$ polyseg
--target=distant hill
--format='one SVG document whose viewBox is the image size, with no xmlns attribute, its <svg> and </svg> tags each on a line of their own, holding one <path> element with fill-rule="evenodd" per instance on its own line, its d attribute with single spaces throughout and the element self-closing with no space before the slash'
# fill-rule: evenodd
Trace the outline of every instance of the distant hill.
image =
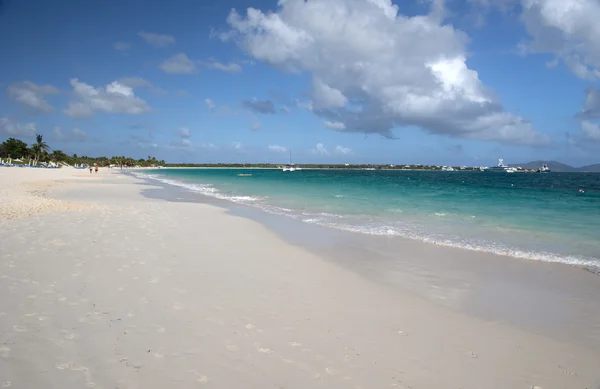
<svg viewBox="0 0 600 389">
<path fill-rule="evenodd" d="M 511 164 L 508 166 L 515 167 L 521 167 L 525 169 L 530 169 L 534 170 L 540 168 L 543 164 L 547 164 L 552 172 L 600 172 L 600 164 L 596 164 L 579 167 L 574 167 L 560 162 L 554 161 L 545 161 L 540 160 L 519 164 Z"/>
<path fill-rule="evenodd" d="M 586 172 L 600 172 L 600 163 L 598 164 L 587 165 L 579 168 L 578 167 L 577 171 Z"/>
</svg>

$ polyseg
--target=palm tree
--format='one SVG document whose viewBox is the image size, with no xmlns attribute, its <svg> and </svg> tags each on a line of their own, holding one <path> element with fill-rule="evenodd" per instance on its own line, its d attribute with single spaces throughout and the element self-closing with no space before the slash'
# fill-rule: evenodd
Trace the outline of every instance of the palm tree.
<svg viewBox="0 0 600 389">
<path fill-rule="evenodd" d="M 40 156 L 41 155 L 45 152 L 46 154 L 50 149 L 50 148 L 47 143 L 43 141 L 43 137 L 41 134 L 37 134 L 39 135 L 36 135 L 36 143 L 33 144 L 31 148 L 35 155 L 35 160 L 36 164 L 39 160 Z"/>
</svg>

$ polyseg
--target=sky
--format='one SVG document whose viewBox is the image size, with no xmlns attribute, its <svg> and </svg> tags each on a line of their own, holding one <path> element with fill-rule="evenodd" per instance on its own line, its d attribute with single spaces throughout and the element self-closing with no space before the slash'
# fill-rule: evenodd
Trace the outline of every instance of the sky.
<svg viewBox="0 0 600 389">
<path fill-rule="evenodd" d="M 503 157 L 506 164 L 537 160 L 557 160 L 578 166 L 600 162 L 600 2 L 596 0 L 341 0 L 175 0 L 167 1 L 127 0 L 85 1 L 77 0 L 0 0 L 0 141 L 13 136 L 30 143 L 41 133 L 50 146 L 73 155 L 153 157 L 175 163 L 255 162 L 287 163 L 291 149 L 293 163 L 409 163 L 490 166 Z"/>
</svg>

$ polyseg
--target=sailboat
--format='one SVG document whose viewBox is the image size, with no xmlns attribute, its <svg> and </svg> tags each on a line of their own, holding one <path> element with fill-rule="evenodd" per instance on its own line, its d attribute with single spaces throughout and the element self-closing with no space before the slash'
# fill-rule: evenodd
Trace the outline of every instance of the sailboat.
<svg viewBox="0 0 600 389">
<path fill-rule="evenodd" d="M 296 170 L 296 169 L 292 164 L 291 149 L 289 152 L 289 164 L 285 165 L 282 170 L 285 172 L 292 172 Z"/>
</svg>

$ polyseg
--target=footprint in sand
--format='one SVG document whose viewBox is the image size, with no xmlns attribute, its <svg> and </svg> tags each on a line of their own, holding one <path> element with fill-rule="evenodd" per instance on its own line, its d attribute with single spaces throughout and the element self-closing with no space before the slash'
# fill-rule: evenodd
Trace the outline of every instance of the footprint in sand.
<svg viewBox="0 0 600 389">
<path fill-rule="evenodd" d="M 248 329 L 251 329 L 249 330 L 256 328 L 255 326 L 251 324 L 247 324 L 245 327 Z"/>
<path fill-rule="evenodd" d="M 337 372 L 333 369 L 331 367 L 327 367 L 325 370 L 327 374 L 331 375 L 329 376 L 333 376 L 337 375 Z"/>
<path fill-rule="evenodd" d="M 192 370 L 190 372 L 197 376 L 197 382 L 204 384 L 208 383 L 211 380 L 205 375 L 204 375 Z"/>
<path fill-rule="evenodd" d="M 11 386 L 11 382 L 10 381 L 7 381 L 3 382 L 1 387 L 3 388 L 7 388 Z"/>
<path fill-rule="evenodd" d="M 27 328 L 20 326 L 13 326 L 13 330 L 17 332 L 26 332 L 27 330 Z"/>
<path fill-rule="evenodd" d="M 268 354 L 272 354 L 273 352 L 274 351 L 268 348 L 264 348 L 258 343 L 254 343 L 254 345 L 257 351 L 261 353 Z"/>
<path fill-rule="evenodd" d="M 408 334 L 407 332 L 400 330 L 399 331 L 398 329 L 397 334 L 403 336 L 407 336 Z"/>
<path fill-rule="evenodd" d="M 64 370 L 70 367 L 70 364 L 68 363 L 62 363 L 64 364 L 59 364 L 55 366 L 56 368 L 60 370 Z"/>
<path fill-rule="evenodd" d="M 301 343 L 295 342 L 289 342 L 288 345 L 292 347 L 301 347 L 302 345 Z"/>
<path fill-rule="evenodd" d="M 9 347 L 5 346 L 0 346 L 0 358 L 8 358 L 11 350 Z"/>
</svg>

